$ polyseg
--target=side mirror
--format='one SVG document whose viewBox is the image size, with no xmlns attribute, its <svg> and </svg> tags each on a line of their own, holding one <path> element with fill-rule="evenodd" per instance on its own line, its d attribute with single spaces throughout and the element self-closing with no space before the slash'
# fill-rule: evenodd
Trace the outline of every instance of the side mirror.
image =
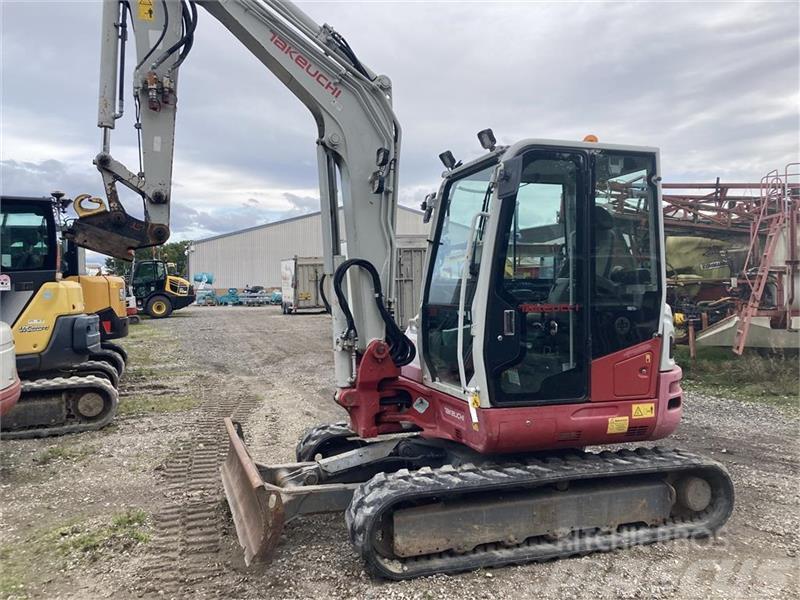
<svg viewBox="0 0 800 600">
<path fill-rule="evenodd" d="M 436 192 L 426 195 L 426 196 L 420 207 L 423 212 L 423 223 L 429 223 L 431 219 L 433 210 L 434 210 L 436 203 Z"/>
</svg>

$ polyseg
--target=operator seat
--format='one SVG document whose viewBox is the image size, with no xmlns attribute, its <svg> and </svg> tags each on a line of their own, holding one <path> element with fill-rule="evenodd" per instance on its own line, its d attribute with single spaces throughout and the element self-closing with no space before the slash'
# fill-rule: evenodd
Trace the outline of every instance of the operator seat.
<svg viewBox="0 0 800 600">
<path fill-rule="evenodd" d="M 614 227 L 614 219 L 607 209 L 601 206 L 595 205 L 593 212 L 594 236 L 592 253 L 595 261 L 595 276 L 608 280 L 615 281 L 614 274 L 618 272 L 632 272 L 636 270 L 636 264 L 628 246 L 620 231 Z"/>
</svg>

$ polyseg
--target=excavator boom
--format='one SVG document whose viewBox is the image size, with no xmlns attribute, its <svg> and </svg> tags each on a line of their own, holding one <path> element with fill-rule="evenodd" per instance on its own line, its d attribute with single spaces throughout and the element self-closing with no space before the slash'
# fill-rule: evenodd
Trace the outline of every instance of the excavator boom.
<svg viewBox="0 0 800 600">
<path fill-rule="evenodd" d="M 94 162 L 103 177 L 107 200 L 88 198 L 74 205 L 79 217 L 66 234 L 82 246 L 129 261 L 137 248 L 158 245 L 169 239 L 169 218 L 172 195 L 172 171 L 179 68 L 193 46 L 199 6 L 219 21 L 309 109 L 318 128 L 317 149 L 325 271 L 331 277 L 335 267 L 344 260 L 340 242 L 346 234 L 348 256 L 362 258 L 377 268 L 381 287 L 387 298 L 392 298 L 398 163 L 402 131 L 391 107 L 391 82 L 387 76 L 377 75 L 359 60 L 345 40 L 330 25 L 319 25 L 292 3 L 267 0 L 198 1 L 162 0 L 128 13 L 129 3 L 106 0 L 103 6 L 98 126 L 102 129 L 102 147 Z M 349 305 L 359 335 L 342 335 L 348 329 L 346 315 L 334 305 L 334 339 L 337 386 L 349 387 L 354 379 L 353 363 L 356 350 L 363 350 L 371 340 L 385 338 L 385 320 L 376 306 L 370 274 L 356 270 L 350 274 L 351 287 Z M 123 112 L 125 58 L 124 45 L 131 29 L 135 38 L 136 60 L 132 76 L 137 130 L 140 137 L 140 170 L 136 174 L 111 156 L 111 133 Z M 132 216 L 119 199 L 118 183 L 136 192 L 142 199 L 143 220 Z M 338 218 L 340 203 L 344 217 L 343 227 Z"/>
</svg>

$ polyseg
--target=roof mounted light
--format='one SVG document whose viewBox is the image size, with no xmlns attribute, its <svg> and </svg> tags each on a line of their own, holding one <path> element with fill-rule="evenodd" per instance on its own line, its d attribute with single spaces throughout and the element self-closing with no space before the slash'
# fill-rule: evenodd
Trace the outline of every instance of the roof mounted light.
<svg viewBox="0 0 800 600">
<path fill-rule="evenodd" d="M 482 147 L 490 152 L 494 150 L 496 146 L 496 139 L 493 133 L 492 129 L 488 128 L 481 131 L 477 134 L 479 141 Z"/>
<path fill-rule="evenodd" d="M 456 166 L 457 162 L 453 155 L 451 151 L 447 150 L 439 155 L 439 157 L 444 166 L 449 170 L 451 170 Z"/>
<path fill-rule="evenodd" d="M 588 134 L 583 138 L 583 142 L 592 143 L 598 143 L 599 141 L 598 137 L 596 135 L 592 134 Z"/>
<path fill-rule="evenodd" d="M 387 165 L 389 161 L 390 156 L 389 149 L 381 147 L 377 149 L 376 156 L 376 166 L 383 167 Z"/>
</svg>

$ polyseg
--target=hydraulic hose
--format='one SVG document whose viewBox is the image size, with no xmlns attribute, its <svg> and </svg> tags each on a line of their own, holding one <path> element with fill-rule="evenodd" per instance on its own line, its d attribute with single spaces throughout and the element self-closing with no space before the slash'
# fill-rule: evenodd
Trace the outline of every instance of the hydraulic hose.
<svg viewBox="0 0 800 600">
<path fill-rule="evenodd" d="M 184 50 L 174 64 L 170 67 L 170 71 L 174 70 L 183 60 L 193 44 L 193 40 L 197 22 L 197 12 L 195 3 L 191 3 L 191 7 L 183 0 L 181 1 L 181 12 L 183 32 L 181 38 L 156 58 L 151 66 L 153 71 L 183 46 Z"/>
<path fill-rule="evenodd" d="M 154 52 L 165 36 L 168 28 L 169 20 L 168 10 L 166 0 L 161 0 L 161 4 L 164 16 L 164 22 L 160 36 L 141 60 L 136 66 L 135 71 L 142 67 L 142 66 Z"/>
<path fill-rule="evenodd" d="M 324 272 L 319 280 L 319 294 L 325 308 L 325 310 L 329 315 L 332 312 L 330 304 L 325 293 L 324 287 L 324 283 L 327 276 Z"/>
<path fill-rule="evenodd" d="M 390 349 L 390 355 L 395 365 L 401 367 L 411 363 L 416 355 L 416 350 L 414 345 L 398 326 L 385 306 L 380 278 L 376 268 L 367 260 L 357 258 L 344 261 L 336 270 L 334 274 L 333 285 L 334 292 L 347 322 L 346 336 L 356 338 L 358 334 L 346 296 L 342 288 L 342 283 L 347 271 L 354 266 L 358 267 L 369 273 L 372 279 L 376 306 L 384 322 L 386 331 L 385 340 Z"/>
</svg>

